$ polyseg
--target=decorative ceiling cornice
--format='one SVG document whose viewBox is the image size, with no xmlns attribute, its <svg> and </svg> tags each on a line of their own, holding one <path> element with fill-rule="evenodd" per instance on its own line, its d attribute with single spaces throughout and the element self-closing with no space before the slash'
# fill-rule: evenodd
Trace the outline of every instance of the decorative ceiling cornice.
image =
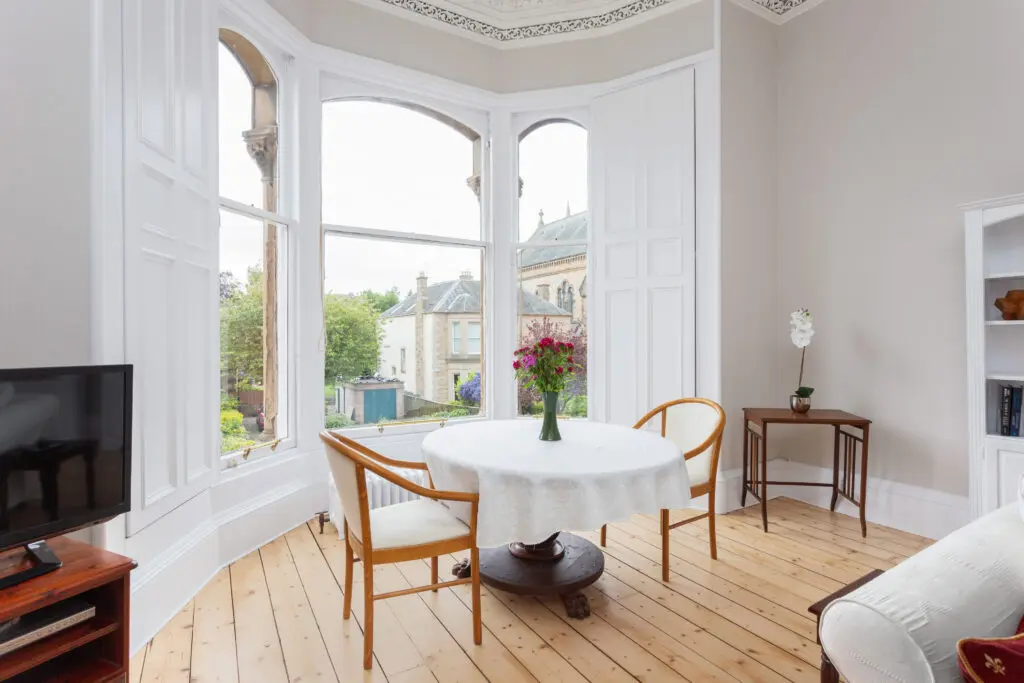
<svg viewBox="0 0 1024 683">
<path fill-rule="evenodd" d="M 475 38 L 511 47 L 515 42 L 546 38 L 551 39 L 578 37 L 580 33 L 611 27 L 659 8 L 667 10 L 692 4 L 698 0 L 433 0 L 356 0 L 370 5 L 383 3 L 394 9 L 411 12 L 422 18 L 443 23 L 446 28 L 471 33 Z M 733 0 L 775 23 L 780 23 L 823 0 Z"/>
</svg>

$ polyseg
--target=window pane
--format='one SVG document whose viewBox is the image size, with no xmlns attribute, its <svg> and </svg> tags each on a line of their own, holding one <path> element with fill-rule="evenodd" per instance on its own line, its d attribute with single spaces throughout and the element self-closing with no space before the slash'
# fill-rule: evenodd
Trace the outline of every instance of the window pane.
<svg viewBox="0 0 1024 683">
<path fill-rule="evenodd" d="M 253 128 L 253 86 L 242 66 L 222 42 L 219 46 L 219 169 L 220 195 L 255 207 L 265 208 L 262 176 L 259 168 L 248 152 L 243 133 Z"/>
<path fill-rule="evenodd" d="M 572 123 L 555 122 L 543 125 L 527 134 L 519 143 L 519 170 L 522 187 L 519 207 L 520 241 L 554 241 L 570 239 L 586 239 L 586 213 L 588 206 L 588 135 L 585 129 Z M 560 219 L 583 215 L 583 223 L 565 223 Z"/>
<path fill-rule="evenodd" d="M 420 112 L 392 104 L 362 101 L 326 102 L 323 107 L 322 214 L 324 223 L 473 239 L 480 239 L 480 206 L 470 182 L 475 173 L 474 160 L 478 153 L 477 145 L 453 126 Z"/>
<path fill-rule="evenodd" d="M 574 352 L 572 358 L 574 372 L 559 400 L 559 414 L 571 417 L 587 417 L 586 247 L 582 247 L 573 258 L 544 260 L 548 249 L 522 249 L 519 253 L 519 312 L 517 330 L 517 347 L 532 346 L 545 337 L 573 344 Z M 520 414 L 539 414 L 542 408 L 540 394 L 535 390 L 520 386 L 518 390 L 518 409 Z"/>
<path fill-rule="evenodd" d="M 267 306 L 267 301 L 284 301 L 281 273 L 274 271 L 269 278 L 264 267 L 268 253 L 273 254 L 283 243 L 283 228 L 222 210 L 220 224 L 220 317 L 221 399 L 220 403 L 221 453 L 228 454 L 286 436 L 286 421 L 283 416 L 281 359 L 286 357 L 281 341 L 286 338 L 283 311 L 281 306 Z"/>
<path fill-rule="evenodd" d="M 326 336 L 325 397 L 328 428 L 475 415 L 481 412 L 481 357 L 463 354 L 461 336 L 466 327 L 482 322 L 481 249 L 403 243 L 328 234 L 325 245 L 325 322 Z"/>
<path fill-rule="evenodd" d="M 467 335 L 468 345 L 467 353 L 470 355 L 481 355 L 481 327 L 480 323 L 470 322 Z"/>
</svg>

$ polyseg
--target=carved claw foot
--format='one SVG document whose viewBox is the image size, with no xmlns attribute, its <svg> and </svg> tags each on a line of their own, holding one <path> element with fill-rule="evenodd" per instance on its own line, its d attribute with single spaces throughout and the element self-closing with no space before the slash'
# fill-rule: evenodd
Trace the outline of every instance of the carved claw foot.
<svg viewBox="0 0 1024 683">
<path fill-rule="evenodd" d="M 590 616 L 591 612 L 589 600 L 583 593 L 574 593 L 567 595 L 562 595 L 561 597 L 565 606 L 568 617 L 576 619 L 584 619 Z"/>
<path fill-rule="evenodd" d="M 462 560 L 454 565 L 451 571 L 452 575 L 460 579 L 469 578 L 471 577 L 471 562 L 468 558 Z"/>
</svg>

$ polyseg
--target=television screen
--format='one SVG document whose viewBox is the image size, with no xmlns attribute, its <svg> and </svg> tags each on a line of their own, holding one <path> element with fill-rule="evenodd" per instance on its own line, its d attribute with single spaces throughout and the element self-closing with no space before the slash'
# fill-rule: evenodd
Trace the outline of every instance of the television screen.
<svg viewBox="0 0 1024 683">
<path fill-rule="evenodd" d="M 0 550 L 38 539 L 51 537 L 107 519 L 129 510 L 130 494 L 132 371 L 129 365 L 0 370 Z"/>
</svg>

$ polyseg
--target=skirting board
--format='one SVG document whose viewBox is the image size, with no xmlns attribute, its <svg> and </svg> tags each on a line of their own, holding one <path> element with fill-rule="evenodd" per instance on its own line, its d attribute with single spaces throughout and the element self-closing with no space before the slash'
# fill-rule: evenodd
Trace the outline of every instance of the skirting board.
<svg viewBox="0 0 1024 683">
<path fill-rule="evenodd" d="M 969 498 L 947 493 L 869 476 L 868 482 L 866 518 L 870 522 L 934 539 L 938 539 L 970 522 Z M 768 480 L 781 480 L 832 483 L 832 469 L 781 459 L 768 461 Z M 716 507 L 719 513 L 739 509 L 742 489 L 742 470 L 729 470 L 720 473 L 717 486 Z M 805 502 L 827 510 L 831 500 L 832 489 L 823 487 L 769 486 L 768 498 L 787 497 Z M 836 512 L 858 517 L 858 509 L 841 498 Z M 748 496 L 747 505 L 757 505 L 757 501 Z M 696 499 L 695 506 L 703 500 Z"/>
<path fill-rule="evenodd" d="M 130 651 L 134 653 L 147 642 L 225 566 L 307 521 L 323 507 L 323 483 L 307 484 L 290 482 L 233 507 L 198 527 L 171 545 L 145 567 L 145 571 L 136 570 L 132 577 L 132 602 L 137 608 L 133 611 L 130 638 Z"/>
</svg>

